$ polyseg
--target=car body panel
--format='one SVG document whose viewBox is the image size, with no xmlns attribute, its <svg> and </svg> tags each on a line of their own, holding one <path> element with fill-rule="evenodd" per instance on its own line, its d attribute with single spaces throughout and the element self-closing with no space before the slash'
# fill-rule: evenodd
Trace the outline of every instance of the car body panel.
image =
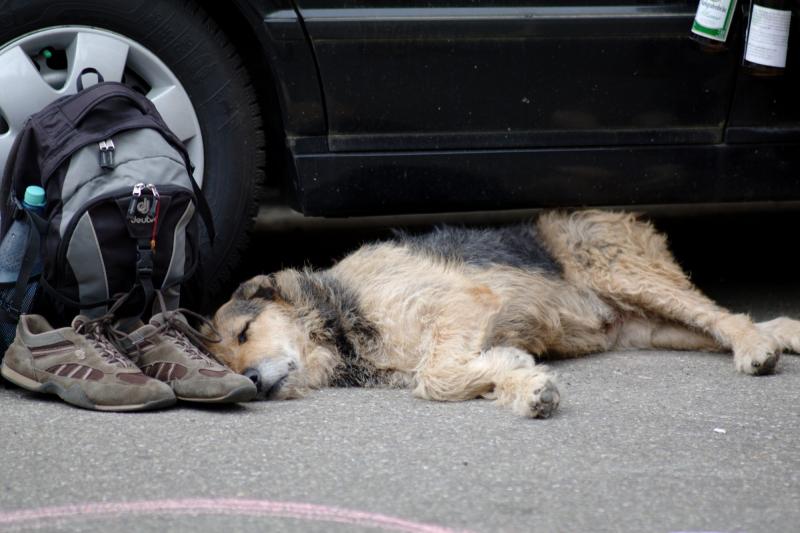
<svg viewBox="0 0 800 533">
<path fill-rule="evenodd" d="M 260 20 L 259 32 L 278 87 L 292 168 L 287 185 L 290 201 L 306 215 L 336 216 L 566 206 L 766 202 L 800 200 L 800 99 L 800 57 L 795 16 L 787 76 L 769 81 L 742 74 L 739 63 L 743 38 L 740 21 L 734 24 L 726 53 L 707 54 L 692 43 L 688 30 L 696 4 L 688 1 L 557 2 L 553 0 L 443 0 L 436 2 L 413 0 L 236 0 Z"/>
<path fill-rule="evenodd" d="M 639 2 L 626 5 L 576 5 L 572 2 L 542 2 L 472 1 L 429 3 L 437 7 L 388 7 L 382 2 L 350 2 L 343 0 L 296 0 L 315 50 L 327 105 L 330 150 L 335 151 L 406 150 L 712 143 L 721 141 L 737 63 L 734 54 L 707 55 L 695 49 L 687 36 L 693 13 L 685 1 L 667 3 Z"/>
<path fill-rule="evenodd" d="M 514 209 L 549 207 L 667 205 L 790 201 L 800 199 L 800 174 L 798 170 L 798 143 L 784 144 L 698 145 L 663 147 L 637 147 L 396 152 L 302 155 L 296 157 L 301 211 L 307 215 L 342 216 Z"/>
</svg>

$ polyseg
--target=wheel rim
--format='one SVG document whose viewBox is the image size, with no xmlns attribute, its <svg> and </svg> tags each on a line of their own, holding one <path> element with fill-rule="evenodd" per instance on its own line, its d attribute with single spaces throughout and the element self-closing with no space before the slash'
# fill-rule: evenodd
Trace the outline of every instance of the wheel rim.
<svg viewBox="0 0 800 533">
<path fill-rule="evenodd" d="M 202 185 L 204 158 L 202 135 L 196 113 L 189 96 L 176 76 L 158 57 L 139 43 L 112 31 L 80 26 L 58 26 L 31 32 L 0 47 L 0 159 L 0 173 L 3 170 L 13 143 L 28 117 L 59 97 L 77 92 L 77 76 L 84 68 L 91 67 L 99 71 L 105 80 L 122 82 L 147 96 L 155 105 L 167 124 L 185 144 L 195 168 L 194 177 Z M 86 84 L 94 83 L 94 76 L 87 75 Z"/>
</svg>

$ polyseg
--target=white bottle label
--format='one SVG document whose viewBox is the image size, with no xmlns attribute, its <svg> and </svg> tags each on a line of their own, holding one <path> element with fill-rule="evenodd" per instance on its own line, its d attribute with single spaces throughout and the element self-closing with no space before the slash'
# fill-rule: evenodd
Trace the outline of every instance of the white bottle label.
<svg viewBox="0 0 800 533">
<path fill-rule="evenodd" d="M 779 10 L 754 4 L 749 27 L 745 58 L 749 62 L 772 67 L 785 68 L 791 18 L 791 10 Z"/>
<path fill-rule="evenodd" d="M 726 40 L 735 6 L 737 0 L 700 0 L 697 11 L 691 31 L 696 34 L 715 40 L 724 42 Z"/>
</svg>

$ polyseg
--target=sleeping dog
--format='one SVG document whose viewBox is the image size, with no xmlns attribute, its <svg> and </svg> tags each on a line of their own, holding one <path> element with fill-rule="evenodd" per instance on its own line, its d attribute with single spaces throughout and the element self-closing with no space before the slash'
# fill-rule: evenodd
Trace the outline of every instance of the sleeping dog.
<svg viewBox="0 0 800 533">
<path fill-rule="evenodd" d="M 327 386 L 408 387 L 419 398 L 447 401 L 489 398 L 527 417 L 549 417 L 561 400 L 553 374 L 541 362 L 551 358 L 572 357 L 611 350 L 650 349 L 732 352 L 735 369 L 753 375 L 772 373 L 782 351 L 800 350 L 800 321 L 783 318 L 755 324 L 746 315 L 729 313 L 699 292 L 674 260 L 662 235 L 632 214 L 582 210 L 576 213 L 548 212 L 533 222 L 497 229 L 440 228 L 423 236 L 398 235 L 393 240 L 363 246 L 328 270 L 286 270 L 245 281 L 212 319 L 223 340 L 208 347 L 217 358 L 255 381 L 262 399 L 299 398 L 311 390 Z"/>
</svg>

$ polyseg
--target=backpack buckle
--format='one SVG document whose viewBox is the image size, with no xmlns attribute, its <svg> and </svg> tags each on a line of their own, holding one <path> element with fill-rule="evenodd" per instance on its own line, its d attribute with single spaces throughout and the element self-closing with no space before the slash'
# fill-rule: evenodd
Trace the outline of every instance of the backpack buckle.
<svg viewBox="0 0 800 533">
<path fill-rule="evenodd" d="M 151 250 L 149 240 L 144 243 L 140 242 L 137 248 L 137 264 L 136 262 L 137 277 L 141 278 L 143 277 L 150 278 L 152 275 L 154 266 L 153 255 L 153 251 Z"/>
<path fill-rule="evenodd" d="M 144 295 L 144 304 L 143 311 L 149 308 L 152 304 L 154 289 L 152 276 L 154 265 L 154 253 L 150 246 L 149 240 L 144 239 L 137 240 L 137 261 L 136 265 L 137 273 L 137 284 L 142 288 Z"/>
</svg>

